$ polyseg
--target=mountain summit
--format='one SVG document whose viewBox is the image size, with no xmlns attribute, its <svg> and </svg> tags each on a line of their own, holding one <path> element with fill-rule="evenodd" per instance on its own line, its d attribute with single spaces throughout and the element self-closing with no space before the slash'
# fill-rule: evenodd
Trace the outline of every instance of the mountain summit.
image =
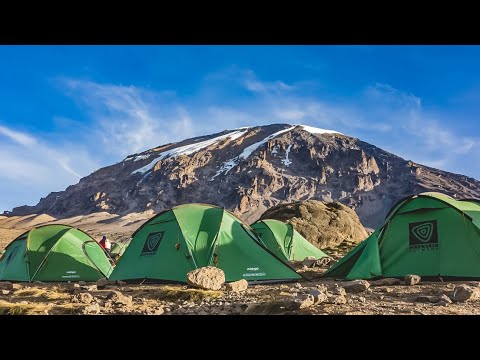
<svg viewBox="0 0 480 360">
<path fill-rule="evenodd" d="M 157 213 L 179 204 L 194 202 L 213 204 L 227 208 L 248 222 L 256 220 L 267 209 L 280 203 L 311 199 L 318 199 L 328 202 L 337 200 L 355 209 L 365 226 L 374 227 L 378 226 L 393 203 L 405 196 L 424 191 L 439 191 L 454 197 L 467 198 L 480 197 L 480 182 L 472 178 L 442 171 L 408 161 L 358 139 L 333 131 L 302 125 L 274 124 L 270 125 L 240 128 L 163 145 L 137 154 L 132 154 L 119 163 L 98 170 L 63 191 L 50 194 L 35 206 L 16 207 L 9 215 L 21 215 L 45 213 L 58 218 L 92 213 L 102 211 L 119 214 L 148 211 Z"/>
</svg>

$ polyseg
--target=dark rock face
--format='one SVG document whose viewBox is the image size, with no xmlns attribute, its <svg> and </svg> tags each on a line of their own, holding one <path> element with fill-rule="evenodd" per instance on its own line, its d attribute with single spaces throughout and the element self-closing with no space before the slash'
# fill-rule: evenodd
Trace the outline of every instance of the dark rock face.
<svg viewBox="0 0 480 360">
<path fill-rule="evenodd" d="M 464 176 L 445 172 L 408 161 L 358 139 L 335 133 L 319 133 L 300 126 L 295 127 L 285 124 L 262 126 L 226 131 L 217 134 L 189 139 L 178 143 L 164 145 L 129 157 L 118 163 L 98 170 L 61 192 L 52 193 L 34 206 L 16 207 L 10 215 L 21 215 L 44 213 L 60 218 L 101 211 L 120 214 L 150 210 L 159 212 L 179 204 L 194 202 L 201 202 L 222 206 L 234 212 L 248 222 L 258 219 L 265 210 L 280 203 L 311 199 L 338 201 L 356 210 L 363 224 L 373 228 L 379 225 L 393 203 L 405 196 L 425 191 L 439 191 L 455 197 L 480 197 L 480 181 Z M 136 171 L 150 164 L 146 171 Z"/>
</svg>

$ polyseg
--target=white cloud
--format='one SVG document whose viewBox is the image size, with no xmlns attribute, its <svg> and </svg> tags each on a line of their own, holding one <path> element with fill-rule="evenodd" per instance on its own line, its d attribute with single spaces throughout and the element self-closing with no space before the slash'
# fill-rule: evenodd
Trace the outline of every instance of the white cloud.
<svg viewBox="0 0 480 360">
<path fill-rule="evenodd" d="M 66 87 L 70 96 L 81 100 L 90 112 L 96 126 L 97 135 L 102 141 L 106 150 L 120 157 L 133 153 L 139 152 L 166 142 L 177 141 L 193 134 L 191 118 L 184 107 L 173 104 L 167 104 L 161 94 L 152 92 L 135 86 L 122 86 L 110 84 L 101 84 L 89 81 L 70 79 L 61 79 Z M 171 97 L 173 93 L 167 92 L 167 97 Z"/>
<path fill-rule="evenodd" d="M 7 137 L 17 143 L 22 145 L 29 146 L 33 145 L 37 142 L 36 141 L 33 137 L 27 134 L 17 131 L 11 129 L 3 126 L 0 126 L 0 135 L 6 136 Z"/>
</svg>

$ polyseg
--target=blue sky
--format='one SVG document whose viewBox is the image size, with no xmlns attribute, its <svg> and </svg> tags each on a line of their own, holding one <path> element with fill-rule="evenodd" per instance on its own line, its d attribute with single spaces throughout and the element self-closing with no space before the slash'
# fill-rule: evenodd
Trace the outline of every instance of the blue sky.
<svg viewBox="0 0 480 360">
<path fill-rule="evenodd" d="M 100 167 L 120 161 L 129 154 L 188 137 L 244 126 L 274 123 L 299 123 L 336 130 L 371 143 L 413 161 L 480 179 L 479 149 L 480 135 L 476 120 L 480 112 L 480 46 L 0 46 L 0 212 L 25 204 L 32 205 L 52 191 L 60 191 Z"/>
</svg>

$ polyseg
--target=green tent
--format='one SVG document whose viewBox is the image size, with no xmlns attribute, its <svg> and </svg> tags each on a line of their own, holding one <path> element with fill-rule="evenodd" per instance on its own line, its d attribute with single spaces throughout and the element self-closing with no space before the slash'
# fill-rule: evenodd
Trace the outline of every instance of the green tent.
<svg viewBox="0 0 480 360">
<path fill-rule="evenodd" d="M 144 224 L 132 235 L 132 239 L 110 276 L 110 280 L 144 280 L 186 282 L 186 276 L 189 271 L 206 266 L 216 266 L 225 272 L 226 281 L 233 281 L 241 279 L 252 280 L 288 280 L 302 278 L 296 272 L 262 245 L 261 241 L 255 236 L 250 227 L 229 212 L 219 207 L 201 204 L 188 204 L 178 206 L 157 215 Z"/>
<path fill-rule="evenodd" d="M 123 254 L 128 245 L 128 243 L 122 243 L 116 242 L 112 244 L 110 252 L 110 257 L 111 255 L 112 259 L 119 259 Z"/>
<path fill-rule="evenodd" d="M 427 277 L 449 277 L 476 278 L 480 277 L 480 200 L 467 199 L 463 200 L 456 200 L 443 194 L 430 192 L 404 198 L 394 205 L 388 214 L 382 226 L 327 271 L 323 277 L 329 277 L 351 279 L 366 279 L 378 277 L 402 277 L 408 274 L 414 274 Z"/>
<path fill-rule="evenodd" d="M 19 281 L 53 281 L 57 282 L 70 281 L 94 281 L 110 275 L 112 267 L 104 251 L 97 242 L 81 230 L 64 225 L 46 225 L 31 230 L 18 237 L 9 244 L 0 260 L 0 280 Z"/>
<path fill-rule="evenodd" d="M 251 225 L 252 228 L 258 237 L 260 237 L 265 246 L 278 257 L 285 261 L 301 261 L 310 256 L 318 259 L 329 256 L 323 252 L 312 244 L 296 231 L 291 224 L 272 219 L 268 219 L 264 220 L 261 220 Z"/>
</svg>

